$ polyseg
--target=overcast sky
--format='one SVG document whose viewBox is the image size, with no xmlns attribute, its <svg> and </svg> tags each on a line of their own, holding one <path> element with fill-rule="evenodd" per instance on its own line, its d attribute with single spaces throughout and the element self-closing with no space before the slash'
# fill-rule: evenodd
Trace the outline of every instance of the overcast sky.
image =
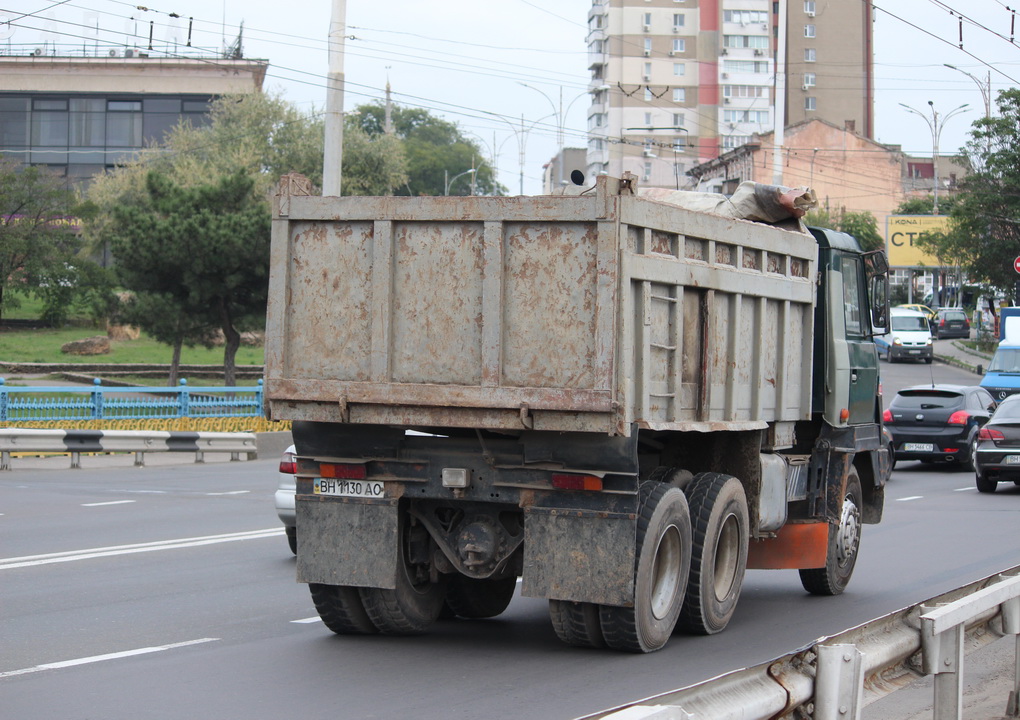
<svg viewBox="0 0 1020 720">
<path fill-rule="evenodd" d="M 539 192 L 542 165 L 557 153 L 560 126 L 566 146 L 585 146 L 587 69 L 586 22 L 591 0 L 373 0 L 347 0 L 346 109 L 381 98 L 388 78 L 398 104 L 419 106 L 455 122 L 478 139 L 486 155 L 496 154 L 501 183 L 514 193 L 518 191 L 522 149 L 525 194 Z M 331 0 L 299 0 L 290 4 L 263 0 L 152 0 L 146 11 L 125 0 L 0 0 L 0 16 L 14 21 L 0 28 L 0 50 L 20 54 L 52 42 L 91 50 L 107 41 L 147 45 L 151 22 L 154 52 L 185 53 L 190 17 L 192 46 L 217 51 L 233 43 L 244 21 L 244 55 L 271 61 L 266 87 L 305 107 L 322 109 L 325 97 L 326 45 L 332 6 Z M 1012 14 L 999 0 L 875 0 L 876 140 L 902 145 L 907 152 L 930 156 L 933 144 L 930 125 L 898 104 L 907 104 L 931 117 L 929 99 L 942 117 L 965 102 L 971 110 L 948 119 L 940 136 L 940 152 L 951 153 L 963 144 L 971 121 L 985 112 L 977 82 L 943 63 L 953 64 L 983 81 L 991 68 L 992 92 L 1020 84 L 1020 50 L 1010 43 Z M 958 48 L 961 16 L 953 8 L 963 11 L 963 49 Z M 827 2 L 855 2 L 860 0 L 819 0 L 819 13 Z"/>
</svg>

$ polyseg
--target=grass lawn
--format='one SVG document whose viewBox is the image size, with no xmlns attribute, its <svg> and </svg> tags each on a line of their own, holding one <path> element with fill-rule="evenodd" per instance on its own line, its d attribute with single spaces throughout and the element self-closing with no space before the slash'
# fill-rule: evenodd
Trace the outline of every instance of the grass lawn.
<svg viewBox="0 0 1020 720">
<path fill-rule="evenodd" d="M 128 363 L 169 364 L 172 358 L 172 348 L 143 335 L 136 341 L 111 341 L 111 353 L 103 355 L 82 356 L 63 354 L 60 349 L 63 344 L 88 337 L 106 334 L 98 328 L 69 327 L 57 329 L 0 330 L 0 361 L 10 362 L 59 363 Z M 190 348 L 184 347 L 182 351 L 181 364 L 223 365 L 223 347 L 208 349 L 202 347 Z M 236 365 L 262 365 L 264 360 L 263 348 L 241 346 L 236 355 Z"/>
</svg>

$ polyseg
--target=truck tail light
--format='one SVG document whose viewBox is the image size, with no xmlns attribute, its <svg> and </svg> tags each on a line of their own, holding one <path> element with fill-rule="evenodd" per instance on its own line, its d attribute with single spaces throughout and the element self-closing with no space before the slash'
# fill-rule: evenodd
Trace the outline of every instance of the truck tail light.
<svg viewBox="0 0 1020 720">
<path fill-rule="evenodd" d="M 1002 432 L 992 428 L 983 427 L 979 431 L 978 438 L 984 440 L 1004 440 L 1005 438 Z"/>
<path fill-rule="evenodd" d="M 584 490 L 601 491 L 603 487 L 603 483 L 602 478 L 596 476 L 583 474 L 553 473 L 552 478 L 552 484 L 554 488 L 569 490 Z"/>
<path fill-rule="evenodd" d="M 362 464 L 346 464 L 320 463 L 319 468 L 319 475 L 324 478 L 343 479 L 365 479 L 367 475 L 366 465 Z"/>
<path fill-rule="evenodd" d="M 966 425 L 969 420 L 970 416 L 966 411 L 956 411 L 948 419 L 947 423 L 951 425 Z"/>
<path fill-rule="evenodd" d="M 890 409 L 886 409 L 883 413 L 883 423 L 889 423 L 893 422 L 893 417 Z"/>
</svg>

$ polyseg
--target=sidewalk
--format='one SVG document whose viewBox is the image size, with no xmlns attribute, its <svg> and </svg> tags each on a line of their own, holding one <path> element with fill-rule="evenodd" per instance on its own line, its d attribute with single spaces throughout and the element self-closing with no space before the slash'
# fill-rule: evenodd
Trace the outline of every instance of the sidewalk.
<svg viewBox="0 0 1020 720">
<path fill-rule="evenodd" d="M 935 360 L 943 363 L 952 365 L 971 372 L 978 376 L 982 376 L 992 356 L 988 354 L 972 350 L 963 345 L 963 340 L 936 340 L 934 344 Z"/>
</svg>

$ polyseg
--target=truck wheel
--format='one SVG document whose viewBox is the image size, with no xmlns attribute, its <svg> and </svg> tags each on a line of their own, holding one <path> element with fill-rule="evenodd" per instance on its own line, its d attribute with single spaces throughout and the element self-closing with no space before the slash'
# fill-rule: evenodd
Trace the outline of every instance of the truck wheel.
<svg viewBox="0 0 1020 720">
<path fill-rule="evenodd" d="M 447 586 L 446 603 L 455 615 L 468 619 L 488 618 L 500 615 L 509 606 L 516 587 L 516 577 L 489 579 L 475 579 L 460 575 L 450 578 Z"/>
<path fill-rule="evenodd" d="M 691 564 L 691 521 L 686 499 L 679 489 L 651 482 L 641 485 L 637 537 L 634 607 L 600 606 L 600 621 L 606 644 L 613 649 L 635 652 L 651 652 L 664 646 L 674 629 L 682 607 Z"/>
<path fill-rule="evenodd" d="M 995 493 L 997 486 L 997 481 L 989 479 L 987 475 L 983 473 L 976 473 L 976 486 L 979 492 L 984 493 Z"/>
<path fill-rule="evenodd" d="M 550 599 L 549 604 L 550 619 L 557 636 L 564 643 L 577 647 L 601 648 L 606 646 L 601 627 L 599 606 L 591 603 L 565 601 Z"/>
<path fill-rule="evenodd" d="M 405 517 L 400 540 L 400 555 L 394 589 L 360 588 L 359 592 L 366 612 L 381 633 L 389 635 L 413 635 L 423 633 L 438 619 L 443 608 L 446 595 L 445 579 L 435 583 L 431 582 L 428 565 L 411 563 L 409 546 L 412 533 Z M 419 537 L 419 541 L 426 542 L 426 537 Z M 424 529 L 419 527 L 418 531 L 425 533 Z"/>
<path fill-rule="evenodd" d="M 799 571 L 802 584 L 805 590 L 814 595 L 838 595 L 844 591 L 852 575 L 860 547 L 862 491 L 858 474 L 855 468 L 851 467 L 847 480 L 839 524 L 830 524 L 828 531 L 828 542 L 825 568 L 803 569 Z"/>
<path fill-rule="evenodd" d="M 692 560 L 690 578 L 680 618 L 680 627 L 693 634 L 708 635 L 718 633 L 726 627 L 736 608 L 746 568 L 749 537 L 749 520 L 746 496 L 742 485 L 736 477 L 718 473 L 701 473 L 696 475 L 687 493 L 693 531 Z"/>
<path fill-rule="evenodd" d="M 377 629 L 366 612 L 357 588 L 313 583 L 309 585 L 312 600 L 318 614 L 328 629 L 339 635 L 359 635 L 376 633 Z"/>
</svg>

